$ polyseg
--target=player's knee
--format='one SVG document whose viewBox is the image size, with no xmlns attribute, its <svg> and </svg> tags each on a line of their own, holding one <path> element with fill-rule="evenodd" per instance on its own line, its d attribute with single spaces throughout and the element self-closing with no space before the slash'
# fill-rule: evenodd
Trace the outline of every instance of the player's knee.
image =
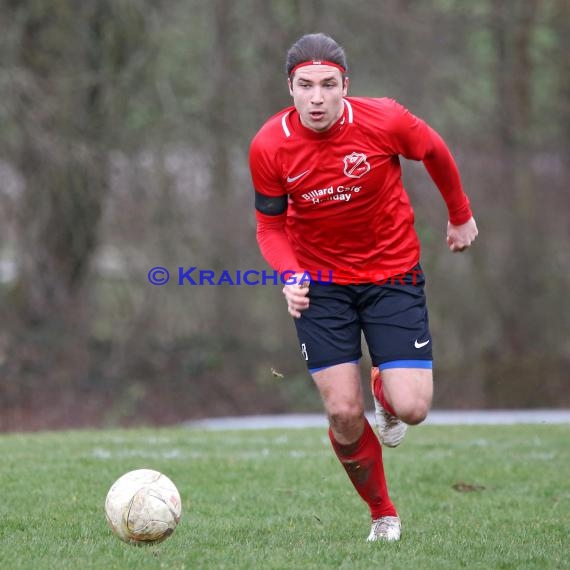
<svg viewBox="0 0 570 570">
<path fill-rule="evenodd" d="M 394 408 L 399 418 L 409 425 L 415 425 L 419 424 L 425 420 L 429 411 L 429 403 L 424 400 L 417 400 L 413 401 L 410 401 Z"/>
<path fill-rule="evenodd" d="M 343 402 L 333 406 L 329 410 L 329 420 L 334 429 L 338 430 L 339 432 L 352 431 L 356 425 L 358 425 L 362 422 L 364 415 L 364 411 L 361 405 L 348 402 Z"/>
</svg>

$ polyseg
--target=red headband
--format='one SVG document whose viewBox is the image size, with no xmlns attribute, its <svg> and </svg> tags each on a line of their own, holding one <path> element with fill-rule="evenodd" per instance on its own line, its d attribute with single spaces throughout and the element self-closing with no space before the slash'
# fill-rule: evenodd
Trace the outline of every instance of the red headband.
<svg viewBox="0 0 570 570">
<path fill-rule="evenodd" d="M 290 78 L 295 72 L 295 71 L 302 67 L 313 65 L 324 65 L 331 66 L 338 69 L 344 74 L 347 71 L 344 67 L 336 63 L 324 60 L 313 60 L 309 61 L 303 62 L 297 65 L 292 69 L 290 73 Z"/>
</svg>

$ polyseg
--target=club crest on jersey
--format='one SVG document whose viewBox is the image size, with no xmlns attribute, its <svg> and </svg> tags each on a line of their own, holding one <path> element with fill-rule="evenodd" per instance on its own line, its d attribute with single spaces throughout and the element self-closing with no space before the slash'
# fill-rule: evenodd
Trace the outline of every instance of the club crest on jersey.
<svg viewBox="0 0 570 570">
<path fill-rule="evenodd" d="M 362 153 L 352 152 L 352 153 L 344 157 L 344 174 L 352 178 L 359 178 L 370 171 L 370 165 L 367 160 L 367 156 Z"/>
</svg>

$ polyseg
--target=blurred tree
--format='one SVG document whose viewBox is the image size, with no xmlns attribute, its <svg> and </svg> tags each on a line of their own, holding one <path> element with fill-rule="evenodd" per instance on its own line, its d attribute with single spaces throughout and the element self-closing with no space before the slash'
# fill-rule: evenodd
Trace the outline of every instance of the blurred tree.
<svg viewBox="0 0 570 570">
<path fill-rule="evenodd" d="M 66 0 L 50 3 L 8 0 L 2 4 L 3 15 L 12 21 L 11 60 L 9 64 L 13 102 L 12 138 L 4 142 L 8 155 L 23 176 L 24 184 L 16 223 L 18 278 L 11 298 L 14 327 L 21 332 L 13 336 L 9 366 L 2 376 L 28 378 L 29 382 L 0 384 L 0 389 L 19 392 L 19 397 L 41 399 L 56 388 L 71 395 L 78 379 L 85 378 L 89 365 L 86 290 L 86 281 L 97 242 L 102 210 L 108 187 L 109 149 L 119 131 L 114 124 L 125 110 L 128 100 L 120 86 L 139 75 L 148 56 L 149 7 L 139 2 L 123 0 L 119 2 L 101 1 L 85 5 Z M 43 384 L 34 385 L 33 377 L 42 377 Z"/>
<path fill-rule="evenodd" d="M 145 276 L 152 265 L 198 267 L 211 270 L 268 269 L 258 252 L 247 158 L 249 141 L 266 118 L 290 103 L 284 70 L 285 51 L 301 34 L 320 30 L 335 37 L 348 51 L 352 95 L 395 97 L 442 132 L 456 156 L 482 232 L 479 241 L 467 255 L 450 255 L 442 238 L 446 217 L 444 205 L 422 167 L 403 162 L 405 182 L 415 207 L 429 289 L 432 328 L 437 342 L 438 406 L 510 406 L 567 405 L 566 371 L 570 362 L 570 313 L 565 305 L 569 284 L 568 163 L 566 147 L 570 131 L 568 41 L 569 6 L 564 0 L 406 1 L 292 0 L 191 0 L 153 3 L 133 0 L 41 3 L 36 0 L 0 1 L 0 208 L 0 257 L 16 251 L 17 277 L 0 283 L 0 427 L 136 421 L 171 422 L 190 416 L 320 408 L 299 356 L 293 325 L 284 309 L 279 287 L 176 287 L 176 274 L 165 288 L 150 287 Z M 271 367 L 286 375 L 277 384 Z M 58 398 L 63 407 L 48 405 Z"/>
</svg>

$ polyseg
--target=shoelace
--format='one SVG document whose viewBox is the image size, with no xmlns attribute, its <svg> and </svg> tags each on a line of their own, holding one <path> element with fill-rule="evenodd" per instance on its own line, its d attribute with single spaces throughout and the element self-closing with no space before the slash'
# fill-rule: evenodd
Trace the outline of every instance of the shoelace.
<svg viewBox="0 0 570 570">
<path fill-rule="evenodd" d="M 387 426 L 387 428 L 393 427 L 395 425 L 399 422 L 399 419 L 395 416 L 391 414 L 384 409 L 384 418 L 386 422 Z"/>
</svg>

